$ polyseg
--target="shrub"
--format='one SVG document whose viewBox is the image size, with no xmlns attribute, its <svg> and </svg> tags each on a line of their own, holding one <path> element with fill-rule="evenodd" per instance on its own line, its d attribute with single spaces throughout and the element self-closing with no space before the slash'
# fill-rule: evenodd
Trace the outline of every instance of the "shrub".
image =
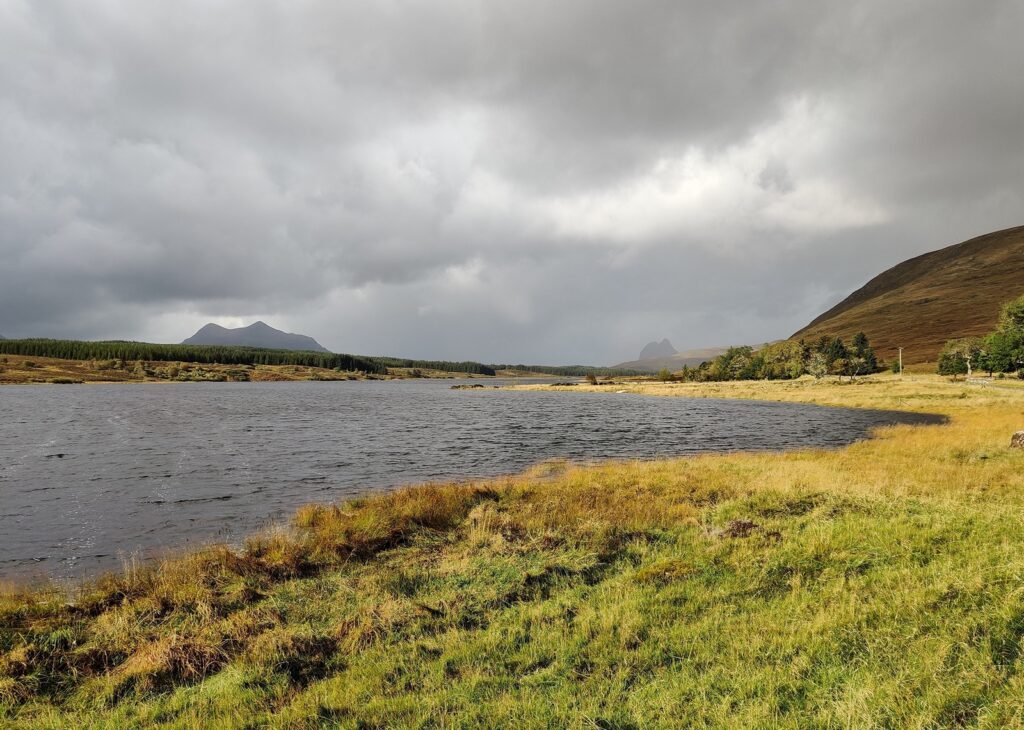
<svg viewBox="0 0 1024 730">
<path fill-rule="evenodd" d="M 937 369 L 938 374 L 951 376 L 954 380 L 960 375 L 966 375 L 967 371 L 967 364 L 965 359 L 955 353 L 944 352 L 940 356 Z"/>
<path fill-rule="evenodd" d="M 815 352 L 811 357 L 808 366 L 808 372 L 817 379 L 819 379 L 828 373 L 828 363 L 824 354 L 820 352 Z"/>
</svg>

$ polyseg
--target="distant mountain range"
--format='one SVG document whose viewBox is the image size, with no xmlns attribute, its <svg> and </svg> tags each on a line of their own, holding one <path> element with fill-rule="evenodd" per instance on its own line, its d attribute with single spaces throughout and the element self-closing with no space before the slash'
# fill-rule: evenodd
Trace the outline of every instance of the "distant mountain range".
<svg viewBox="0 0 1024 730">
<path fill-rule="evenodd" d="M 246 327 L 234 328 L 226 328 L 213 323 L 208 323 L 181 344 L 194 345 L 223 345 L 288 350 L 329 352 L 314 339 L 305 335 L 288 333 L 275 329 L 260 320 Z"/>
<path fill-rule="evenodd" d="M 861 330 L 866 334 L 879 355 L 890 360 L 897 356 L 897 348 L 904 347 L 903 358 L 906 363 L 935 362 L 945 342 L 954 338 L 983 335 L 995 327 L 1003 303 L 1024 293 L 1024 225 L 988 234 L 907 260 L 881 273 L 797 332 L 791 337 L 811 340 L 823 335 L 841 336 L 846 340 Z"/>
</svg>

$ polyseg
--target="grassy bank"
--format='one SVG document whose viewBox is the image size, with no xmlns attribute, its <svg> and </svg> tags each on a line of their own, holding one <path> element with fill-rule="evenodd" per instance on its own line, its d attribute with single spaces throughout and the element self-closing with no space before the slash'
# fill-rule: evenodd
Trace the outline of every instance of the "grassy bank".
<svg viewBox="0 0 1024 730">
<path fill-rule="evenodd" d="M 0 724 L 16 727 L 200 726 L 351 727 L 858 727 L 1024 726 L 1024 452 L 1007 448 L 1011 432 L 1024 428 L 1024 389 L 1011 382 L 982 386 L 922 377 L 900 381 L 884 376 L 852 383 L 635 384 L 618 387 L 663 395 L 743 397 L 927 411 L 949 415 L 947 426 L 882 428 L 875 439 L 835 451 L 722 455 L 587 467 L 547 463 L 520 477 L 470 484 L 422 487 L 334 508 L 312 507 L 299 512 L 290 529 L 254 539 L 241 549 L 214 548 L 84 585 L 71 598 L 48 590 L 9 591 L 0 602 Z"/>
</svg>

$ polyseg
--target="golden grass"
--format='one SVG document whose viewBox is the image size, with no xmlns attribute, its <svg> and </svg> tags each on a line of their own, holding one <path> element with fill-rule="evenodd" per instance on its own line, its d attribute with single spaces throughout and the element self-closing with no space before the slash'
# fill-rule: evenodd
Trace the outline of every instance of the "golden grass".
<svg viewBox="0 0 1024 730">
<path fill-rule="evenodd" d="M 853 380 L 801 378 L 795 381 L 753 381 L 710 383 L 625 383 L 610 387 L 580 385 L 569 388 L 531 385 L 512 386 L 517 389 L 571 390 L 676 397 L 727 398 L 795 402 L 831 406 L 932 413 L 947 416 L 948 424 L 932 426 L 898 426 L 876 429 L 873 438 L 842 449 L 796 451 L 783 454 L 750 454 L 707 455 L 646 465 L 652 470 L 665 469 L 676 474 L 695 469 L 695 479 L 707 489 L 723 482 L 719 475 L 739 472 L 755 478 L 759 484 L 774 491 L 805 488 L 878 497 L 967 500 L 977 498 L 1019 501 L 1024 478 L 1019 472 L 1022 461 L 1007 448 L 1013 432 L 1024 429 L 1024 382 L 1016 379 L 960 381 L 933 375 L 907 375 L 900 377 L 886 374 Z"/>
<path fill-rule="evenodd" d="M 1012 408 L 1019 398 L 1024 400 L 1024 381 L 1015 378 L 958 380 L 926 373 L 917 372 L 898 376 L 886 373 L 853 379 L 832 377 L 817 379 L 809 376 L 787 381 L 733 381 L 700 383 L 695 382 L 625 381 L 612 385 L 593 386 L 582 383 L 570 387 L 539 384 L 509 386 L 517 390 L 549 390 L 606 392 L 620 392 L 657 396 L 711 398 L 754 399 L 861 408 L 892 409 L 933 412 L 949 415 L 956 411 L 977 411 L 981 406 L 1000 405 Z M 938 410 L 928 407 L 937 402 L 944 403 Z M 970 402 L 956 403 L 970 397 Z"/>
<path fill-rule="evenodd" d="M 23 726 L 521 727 L 859 727 L 1024 726 L 1024 451 L 1008 449 L 1010 434 L 1024 427 L 1024 383 L 954 383 L 935 377 L 877 376 L 852 383 L 824 382 L 620 385 L 614 389 L 663 396 L 754 398 L 944 413 L 947 425 L 883 427 L 870 439 L 839 450 L 722 454 L 646 462 L 613 462 L 590 466 L 548 462 L 514 478 L 412 488 L 347 504 L 300 509 L 289 528 L 255 537 L 240 549 L 217 547 L 80 585 L 70 602 L 58 591 L 9 590 L 0 599 L 0 723 Z"/>
</svg>

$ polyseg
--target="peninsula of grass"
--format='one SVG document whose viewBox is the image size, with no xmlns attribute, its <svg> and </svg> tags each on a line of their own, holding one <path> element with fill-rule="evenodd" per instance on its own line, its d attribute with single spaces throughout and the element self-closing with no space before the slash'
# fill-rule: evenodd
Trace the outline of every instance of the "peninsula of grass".
<svg viewBox="0 0 1024 730">
<path fill-rule="evenodd" d="M 873 376 L 850 384 L 807 380 L 781 383 L 638 384 L 621 387 L 663 396 L 745 397 L 940 413 L 948 417 L 946 425 L 883 427 L 871 439 L 837 450 L 725 454 L 590 466 L 546 463 L 517 478 L 418 487 L 341 505 L 303 508 L 286 529 L 253 538 L 240 548 L 216 547 L 97 579 L 72 589 L 9 589 L 0 600 L 0 725 L 7 727 L 435 727 L 590 728 L 1021 727 L 1024 712 L 1024 450 L 1009 448 L 1010 434 L 1024 427 L 1024 387 L 1015 382 L 955 383 L 934 377 Z"/>
</svg>

